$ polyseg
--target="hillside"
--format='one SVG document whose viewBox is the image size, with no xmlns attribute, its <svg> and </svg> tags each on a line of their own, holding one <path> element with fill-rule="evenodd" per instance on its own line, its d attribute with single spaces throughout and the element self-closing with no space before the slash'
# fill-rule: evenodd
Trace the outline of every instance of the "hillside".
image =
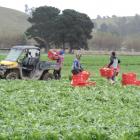
<svg viewBox="0 0 140 140">
<path fill-rule="evenodd" d="M 7 8 L 1 7 L 0 8 L 0 20 L 1 18 L 0 23 L 0 37 L 1 35 L 4 36 L 2 35 L 6 36 L 10 34 L 10 35 L 23 34 L 25 31 L 30 25 L 27 20 L 28 16 L 24 13 L 22 13 L 22 12 Z"/>
<path fill-rule="evenodd" d="M 140 15 L 136 14 L 135 16 L 119 17 L 115 16 L 109 17 L 98 17 L 97 19 L 93 19 L 94 24 L 95 26 L 93 34 L 92 32 L 93 37 L 89 42 L 89 48 L 97 50 L 114 50 L 133 51 L 140 51 L 140 29 Z"/>
<path fill-rule="evenodd" d="M 117 23 L 123 23 L 124 21 L 131 22 L 133 19 L 134 21 L 135 16 L 131 16 L 121 17 L 114 16 L 112 17 L 107 17 L 92 19 L 92 20 L 95 24 L 97 28 L 100 28 L 101 25 L 105 23 L 105 24 L 110 25 L 116 25 L 117 27 Z"/>
</svg>

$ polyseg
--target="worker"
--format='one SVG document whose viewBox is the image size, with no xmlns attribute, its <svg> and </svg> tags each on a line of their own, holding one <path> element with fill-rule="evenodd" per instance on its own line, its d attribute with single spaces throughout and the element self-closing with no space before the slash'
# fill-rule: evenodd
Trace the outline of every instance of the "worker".
<svg viewBox="0 0 140 140">
<path fill-rule="evenodd" d="M 27 52 L 22 60 L 22 66 L 27 67 L 29 59 L 28 57 L 28 53 Z"/>
<path fill-rule="evenodd" d="M 59 80 L 61 77 L 61 72 L 64 60 L 64 53 L 66 53 L 62 50 L 61 49 L 58 53 L 58 58 L 56 60 L 56 66 L 54 72 L 54 76 L 56 80 Z"/>
<path fill-rule="evenodd" d="M 83 71 L 83 69 L 80 63 L 81 54 L 76 54 L 76 57 L 74 61 L 73 60 L 72 70 L 72 74 L 78 74 L 78 73 Z"/>
<path fill-rule="evenodd" d="M 113 76 L 111 78 L 107 78 L 110 80 L 111 84 L 114 84 L 115 82 L 115 77 L 118 75 L 119 71 L 119 65 L 120 61 L 116 55 L 117 54 L 113 51 L 111 54 L 110 59 L 110 63 L 108 64 L 108 68 L 112 68 L 114 73 L 113 72 Z"/>
</svg>

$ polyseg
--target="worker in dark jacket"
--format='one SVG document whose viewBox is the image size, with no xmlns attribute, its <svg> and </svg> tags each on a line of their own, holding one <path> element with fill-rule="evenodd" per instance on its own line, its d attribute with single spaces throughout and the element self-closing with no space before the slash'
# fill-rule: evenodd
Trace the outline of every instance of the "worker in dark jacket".
<svg viewBox="0 0 140 140">
<path fill-rule="evenodd" d="M 118 57 L 116 57 L 116 53 L 114 52 L 112 52 L 111 55 L 110 59 L 110 63 L 108 64 L 108 68 L 112 68 L 114 72 L 113 76 L 108 80 L 111 80 L 112 85 L 114 82 L 115 84 L 115 78 L 118 74 L 119 70 L 119 65 L 118 64 L 120 63 L 120 59 L 119 61 Z"/>
</svg>

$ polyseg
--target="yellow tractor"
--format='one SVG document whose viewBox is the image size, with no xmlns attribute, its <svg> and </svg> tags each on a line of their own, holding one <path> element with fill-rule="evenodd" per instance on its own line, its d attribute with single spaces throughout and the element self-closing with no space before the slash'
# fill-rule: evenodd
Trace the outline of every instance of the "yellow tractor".
<svg viewBox="0 0 140 140">
<path fill-rule="evenodd" d="M 53 73 L 55 69 L 56 65 L 55 63 L 44 61 L 40 61 L 40 50 L 38 47 L 32 46 L 13 46 L 6 58 L 0 62 L 0 78 L 5 79 L 23 79 L 44 80 L 49 80 L 54 78 L 54 74 Z"/>
</svg>

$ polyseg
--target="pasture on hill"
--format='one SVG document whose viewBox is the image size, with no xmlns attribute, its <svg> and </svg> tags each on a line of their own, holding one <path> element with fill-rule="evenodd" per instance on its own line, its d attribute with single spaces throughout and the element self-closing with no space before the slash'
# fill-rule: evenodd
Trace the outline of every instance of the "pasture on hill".
<svg viewBox="0 0 140 140">
<path fill-rule="evenodd" d="M 28 15 L 24 13 L 13 9 L 2 7 L 0 5 L 0 20 L 1 18 L 0 23 L 0 48 L 10 48 L 12 43 L 12 45 L 20 44 L 24 44 L 29 41 L 27 41 L 25 36 L 24 33 L 28 27 L 29 28 L 31 26 L 29 22 L 27 21 Z"/>
<path fill-rule="evenodd" d="M 124 72 L 136 72 L 140 80 L 140 56 L 118 56 L 121 60 L 121 72 L 119 76 L 115 85 L 110 85 L 107 80 L 101 77 L 100 78 L 99 69 L 108 63 L 109 59 L 108 55 L 82 55 L 81 62 L 85 70 L 89 71 L 91 75 L 90 81 L 96 81 L 96 86 L 78 88 L 80 87 L 72 87 L 68 78 L 70 74 L 71 68 L 72 63 L 75 55 L 65 55 L 64 66 L 62 72 L 62 80 L 40 81 L 36 81 L 28 80 L 30 81 L 18 80 L 0 80 L 0 139 L 9 139 L 13 140 L 17 139 L 38 140 L 98 140 L 140 140 L 140 87 L 129 86 L 127 87 L 121 85 L 121 74 Z M 47 55 L 43 55 L 41 59 L 45 60 L 47 59 Z M 2 60 L 5 56 L 1 56 Z"/>
<path fill-rule="evenodd" d="M 28 16 L 24 13 L 16 10 L 3 7 L 0 7 L 0 19 L 3 19 L 0 22 L 1 23 L 0 30 L 0 37 L 10 37 L 8 36 L 12 37 L 14 35 L 19 35 L 24 33 L 29 26 L 30 28 L 30 24 L 27 20 Z"/>
</svg>

